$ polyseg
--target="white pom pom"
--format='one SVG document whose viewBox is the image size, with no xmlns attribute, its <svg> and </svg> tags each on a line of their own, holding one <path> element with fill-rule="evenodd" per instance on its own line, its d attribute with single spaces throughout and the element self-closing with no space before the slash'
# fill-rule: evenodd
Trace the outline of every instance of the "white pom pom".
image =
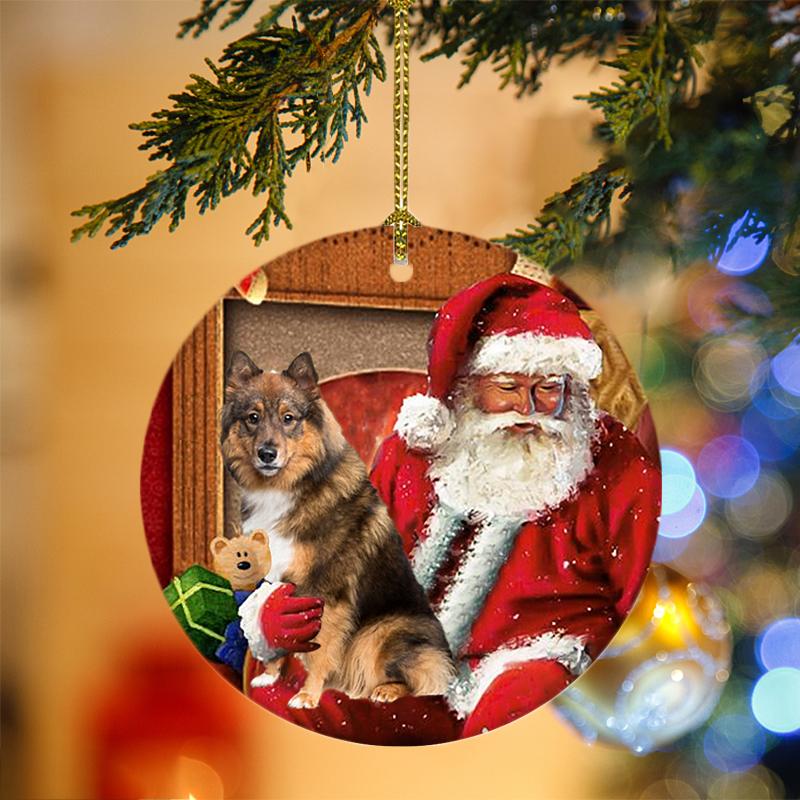
<svg viewBox="0 0 800 800">
<path fill-rule="evenodd" d="M 427 395 L 417 394 L 404 399 L 394 429 L 405 442 L 409 448 L 425 452 L 432 452 L 438 449 L 451 435 L 454 425 L 451 411 L 439 399 Z"/>
</svg>

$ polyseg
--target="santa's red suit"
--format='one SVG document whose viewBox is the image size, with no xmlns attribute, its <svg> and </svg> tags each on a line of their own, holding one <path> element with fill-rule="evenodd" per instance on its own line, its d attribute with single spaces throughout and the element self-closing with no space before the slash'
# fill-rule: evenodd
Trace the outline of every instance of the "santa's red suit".
<svg viewBox="0 0 800 800">
<path fill-rule="evenodd" d="M 602 354 L 572 303 L 558 293 L 522 277 L 502 274 L 476 284 L 453 297 L 436 316 L 429 343 L 429 387 L 427 395 L 406 400 L 393 434 L 381 445 L 371 477 L 398 529 L 418 580 L 425 588 L 456 657 L 459 672 L 446 698 L 404 698 L 385 706 L 327 691 L 316 710 L 295 710 L 286 705 L 303 681 L 303 670 L 294 658 L 288 676 L 274 686 L 250 688 L 251 697 L 285 718 L 328 735 L 375 744 L 420 744 L 446 741 L 494 729 L 530 711 L 557 694 L 603 650 L 629 610 L 643 581 L 655 539 L 660 499 L 660 475 L 635 436 L 610 415 L 597 414 L 589 469 L 578 486 L 556 505 L 520 516 L 476 514 L 450 507 L 440 499 L 430 473 L 438 448 L 453 429 L 452 391 L 460 375 L 493 373 L 566 374 L 584 383 L 599 374 Z"/>
</svg>

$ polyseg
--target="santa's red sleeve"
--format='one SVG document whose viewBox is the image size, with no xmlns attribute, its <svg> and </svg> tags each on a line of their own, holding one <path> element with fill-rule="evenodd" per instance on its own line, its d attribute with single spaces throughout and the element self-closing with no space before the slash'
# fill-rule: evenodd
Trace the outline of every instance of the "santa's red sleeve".
<svg viewBox="0 0 800 800">
<path fill-rule="evenodd" d="M 607 573 L 616 592 L 615 607 L 620 619 L 624 619 L 635 601 L 645 577 L 651 559 L 657 533 L 661 499 L 661 474 L 659 468 L 646 453 L 636 437 L 620 424 L 610 437 L 611 446 L 603 449 L 610 463 L 605 502 L 608 536 L 605 556 Z"/>
<path fill-rule="evenodd" d="M 427 463 L 423 455 L 415 451 L 410 450 L 400 436 L 395 433 L 384 440 L 376 455 L 370 478 L 387 508 L 403 541 L 406 554 L 410 555 L 417 543 L 418 533 L 429 511 L 431 486 L 426 477 Z"/>
</svg>

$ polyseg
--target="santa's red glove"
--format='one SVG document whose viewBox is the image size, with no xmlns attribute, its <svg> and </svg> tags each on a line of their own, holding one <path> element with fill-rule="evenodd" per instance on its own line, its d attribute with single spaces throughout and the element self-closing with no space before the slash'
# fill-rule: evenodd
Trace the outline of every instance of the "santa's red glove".
<svg viewBox="0 0 800 800">
<path fill-rule="evenodd" d="M 295 584 L 284 584 L 271 593 L 261 609 L 259 616 L 260 627 L 269 647 L 294 652 L 308 652 L 318 649 L 321 645 L 311 641 L 320 631 L 324 603 L 322 599 L 317 597 L 294 597 Z"/>
</svg>

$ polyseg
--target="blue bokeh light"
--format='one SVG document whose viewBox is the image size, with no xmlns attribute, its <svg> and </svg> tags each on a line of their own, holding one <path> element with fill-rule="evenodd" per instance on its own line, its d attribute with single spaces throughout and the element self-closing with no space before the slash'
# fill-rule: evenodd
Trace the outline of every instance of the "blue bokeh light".
<svg viewBox="0 0 800 800">
<path fill-rule="evenodd" d="M 750 490 L 757 480 L 760 470 L 760 459 L 757 451 L 751 443 L 740 436 L 724 435 L 712 440 L 703 448 L 697 460 L 697 473 L 699 481 L 706 490 L 718 497 L 729 498 L 738 497 Z"/>
<path fill-rule="evenodd" d="M 659 536 L 671 539 L 683 538 L 695 532 L 700 526 L 705 518 L 707 510 L 707 503 L 704 491 L 697 485 L 690 500 L 684 508 L 674 514 L 665 514 L 661 516 L 659 527 Z"/>
<path fill-rule="evenodd" d="M 751 699 L 751 705 L 754 716 L 761 725 L 768 730 L 778 734 L 792 733 L 800 728 L 800 670 L 789 667 L 780 667 L 769 671 L 758 680 L 754 688 Z"/>
<path fill-rule="evenodd" d="M 782 402 L 780 397 L 776 396 L 769 385 L 765 386 L 752 395 L 752 404 L 765 416 L 775 420 L 783 420 L 790 419 L 798 414 L 797 410 L 786 405 Z"/>
<path fill-rule="evenodd" d="M 800 396 L 800 336 L 772 359 L 772 373 L 779 384 L 788 392 L 796 396 Z"/>
<path fill-rule="evenodd" d="M 668 563 L 676 559 L 685 551 L 688 546 L 690 539 L 686 537 L 674 539 L 659 534 L 656 538 L 655 546 L 653 551 L 652 560 L 657 563 Z"/>
<path fill-rule="evenodd" d="M 757 764 L 766 749 L 766 736 L 764 732 L 748 714 L 725 714 L 716 718 L 706 731 L 703 741 L 703 750 L 706 758 L 713 767 L 724 772 L 738 772 L 748 770 Z"/>
<path fill-rule="evenodd" d="M 756 449 L 761 460 L 769 462 L 776 462 L 790 457 L 796 449 L 790 441 L 786 441 L 785 437 L 791 432 L 791 423 L 789 430 L 781 428 L 787 425 L 787 420 L 774 419 L 764 415 L 759 408 L 754 406 L 748 409 L 742 417 L 741 422 L 741 433 Z"/>
<path fill-rule="evenodd" d="M 787 445 L 794 450 L 800 449 L 800 415 L 796 415 L 789 419 L 778 422 L 773 422 L 771 425 L 772 432 Z"/>
<path fill-rule="evenodd" d="M 748 221 L 751 216 L 751 212 L 746 212 L 743 216 L 734 222 L 731 226 L 726 244 L 721 253 L 717 250 L 712 256 L 716 261 L 716 266 L 719 271 L 728 275 L 739 276 L 751 273 L 761 265 L 769 252 L 771 241 L 769 236 L 765 235 L 759 239 L 755 233 L 749 236 L 738 236 L 740 230 Z M 766 227 L 763 222 L 758 222 L 756 228 L 761 229 Z"/>
<path fill-rule="evenodd" d="M 697 482 L 695 472 L 691 462 L 682 454 L 672 449 L 660 449 L 662 477 L 662 514 L 667 515 L 674 514 L 684 509 L 691 500 L 697 487 Z"/>
<path fill-rule="evenodd" d="M 756 654 L 763 668 L 770 670 L 782 667 L 791 667 L 800 670 L 800 618 L 794 617 L 786 617 L 778 620 L 769 625 L 759 636 L 756 643 Z"/>
</svg>

